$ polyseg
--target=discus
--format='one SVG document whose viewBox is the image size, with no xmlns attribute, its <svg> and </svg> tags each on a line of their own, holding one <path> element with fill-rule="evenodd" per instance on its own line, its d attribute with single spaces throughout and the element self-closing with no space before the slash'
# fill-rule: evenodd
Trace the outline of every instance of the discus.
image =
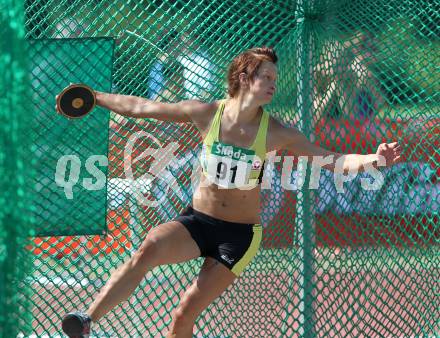
<svg viewBox="0 0 440 338">
<path fill-rule="evenodd" d="M 68 118 L 81 118 L 90 113 L 94 108 L 96 104 L 96 97 L 94 91 L 89 87 L 83 84 L 72 84 L 67 87 L 58 95 L 56 101 L 57 107 L 57 111 Z"/>
</svg>

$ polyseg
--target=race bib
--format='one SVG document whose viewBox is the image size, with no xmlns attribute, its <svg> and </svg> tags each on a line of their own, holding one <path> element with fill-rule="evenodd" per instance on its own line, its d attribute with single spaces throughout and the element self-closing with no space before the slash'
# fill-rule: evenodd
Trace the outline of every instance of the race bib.
<svg viewBox="0 0 440 338">
<path fill-rule="evenodd" d="M 255 151 L 219 142 L 214 142 L 211 149 L 211 154 L 206 160 L 206 174 L 210 181 L 221 187 L 234 188 L 249 184 L 249 178 L 252 170 L 260 169 L 261 163 L 255 155 Z"/>
</svg>

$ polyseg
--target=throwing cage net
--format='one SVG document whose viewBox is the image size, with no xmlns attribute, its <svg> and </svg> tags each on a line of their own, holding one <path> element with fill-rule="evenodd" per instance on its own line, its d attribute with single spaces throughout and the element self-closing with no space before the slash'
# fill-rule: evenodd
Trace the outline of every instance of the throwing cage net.
<svg viewBox="0 0 440 338">
<path fill-rule="evenodd" d="M 336 176 L 324 169 L 317 183 L 310 178 L 310 171 L 295 158 L 289 171 L 286 162 L 291 154 L 280 150 L 280 159 L 265 170 L 272 187 L 262 190 L 263 243 L 256 257 L 234 284 L 196 319 L 195 337 L 432 337 L 440 335 L 440 231 L 439 52 L 439 3 L 433 0 L 407 1 L 214 1 L 137 1 L 55 0 L 21 1 L 7 0 L 1 4 L 2 64 L 0 71 L 1 130 L 0 169 L 1 194 L 0 199 L 0 265 L 3 272 L 0 282 L 0 331 L 4 337 L 54 337 L 60 335 L 60 320 L 66 312 L 87 307 L 113 271 L 133 253 L 151 229 L 177 216 L 191 202 L 201 138 L 193 125 L 126 118 L 100 108 L 81 120 L 68 120 L 54 113 L 55 95 L 70 83 L 83 82 L 98 90 L 141 96 L 169 103 L 185 99 L 216 100 L 226 97 L 225 71 L 233 56 L 248 48 L 265 45 L 274 47 L 279 57 L 277 92 L 271 105 L 264 108 L 285 125 L 299 127 L 311 141 L 330 150 L 346 153 L 373 153 L 380 143 L 398 141 L 404 149 L 404 162 L 381 171 L 381 175 Z M 93 337 L 161 337 L 171 321 L 171 313 L 199 271 L 202 259 L 186 263 L 157 268 L 147 274 L 133 295 L 93 326 Z"/>
</svg>

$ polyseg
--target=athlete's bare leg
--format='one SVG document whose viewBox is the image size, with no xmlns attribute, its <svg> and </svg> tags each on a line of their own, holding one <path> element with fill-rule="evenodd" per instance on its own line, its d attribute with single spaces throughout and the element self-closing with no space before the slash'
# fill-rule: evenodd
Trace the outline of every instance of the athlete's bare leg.
<svg viewBox="0 0 440 338">
<path fill-rule="evenodd" d="M 86 312 L 91 317 L 92 321 L 97 321 L 116 306 L 129 297 L 140 283 L 142 279 L 148 271 L 155 267 L 160 265 L 177 263 L 189 260 L 200 256 L 200 250 L 188 231 L 181 223 L 173 221 L 160 225 L 151 231 L 147 236 L 140 247 L 131 258 L 116 270 L 112 274 L 109 280 Z"/>
<path fill-rule="evenodd" d="M 237 277 L 225 266 L 214 259 L 207 257 L 197 278 L 190 288 L 186 291 L 181 300 L 179 305 L 174 312 L 170 329 L 166 337 L 169 338 L 192 338 L 193 327 L 196 319 L 202 311 L 206 308 L 230 286 Z"/>
</svg>

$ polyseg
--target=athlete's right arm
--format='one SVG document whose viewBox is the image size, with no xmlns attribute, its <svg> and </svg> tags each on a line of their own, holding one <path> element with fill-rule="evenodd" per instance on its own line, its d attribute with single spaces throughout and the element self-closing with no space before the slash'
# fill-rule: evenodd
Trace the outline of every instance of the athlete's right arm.
<svg viewBox="0 0 440 338">
<path fill-rule="evenodd" d="M 164 121 L 181 122 L 195 122 L 200 115 L 207 115 L 203 113 L 210 109 L 209 108 L 211 104 L 195 100 L 188 100 L 175 103 L 166 103 L 154 101 L 139 97 L 119 94 L 112 94 L 100 92 L 96 92 L 96 97 L 97 105 L 104 107 L 120 115 L 137 118 L 151 118 Z"/>
</svg>

